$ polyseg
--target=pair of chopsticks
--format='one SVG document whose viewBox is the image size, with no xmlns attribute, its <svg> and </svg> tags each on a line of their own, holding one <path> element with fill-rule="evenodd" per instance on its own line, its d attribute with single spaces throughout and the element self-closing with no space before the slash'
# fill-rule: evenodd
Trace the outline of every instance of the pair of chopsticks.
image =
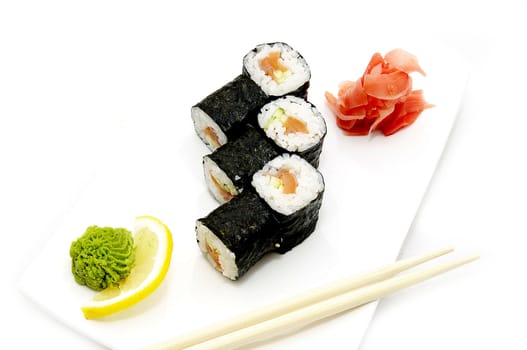
<svg viewBox="0 0 527 350">
<path fill-rule="evenodd" d="M 480 256 L 470 256 L 423 269 L 396 276 L 399 273 L 453 251 L 453 248 L 445 248 L 427 254 L 398 261 L 393 264 L 341 281 L 311 290 L 305 293 L 277 303 L 257 309 L 253 311 L 197 331 L 192 332 L 174 339 L 168 340 L 148 348 L 152 350 L 184 349 L 193 350 L 232 349 L 258 341 L 294 326 L 305 325 L 362 305 L 369 303 L 401 289 L 413 285 L 475 260 Z"/>
</svg>

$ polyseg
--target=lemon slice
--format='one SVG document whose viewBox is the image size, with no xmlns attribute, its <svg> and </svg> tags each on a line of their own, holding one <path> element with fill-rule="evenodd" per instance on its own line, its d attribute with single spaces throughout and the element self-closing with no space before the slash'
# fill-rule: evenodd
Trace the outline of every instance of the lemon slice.
<svg viewBox="0 0 527 350">
<path fill-rule="evenodd" d="M 105 289 L 97 294 L 81 308 L 84 315 L 87 319 L 101 318 L 123 310 L 141 301 L 153 292 L 162 282 L 168 270 L 170 264 L 173 244 L 171 232 L 160 220 L 150 216 L 140 216 L 136 218 L 133 236 L 136 253 L 135 263 L 128 276 L 118 286 Z"/>
</svg>

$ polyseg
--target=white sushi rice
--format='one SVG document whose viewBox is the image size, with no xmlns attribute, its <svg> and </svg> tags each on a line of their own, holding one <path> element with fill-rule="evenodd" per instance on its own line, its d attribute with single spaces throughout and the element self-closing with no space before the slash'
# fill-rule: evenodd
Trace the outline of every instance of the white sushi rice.
<svg viewBox="0 0 527 350">
<path fill-rule="evenodd" d="M 297 89 L 309 81 L 311 75 L 309 66 L 303 57 L 296 51 L 288 45 L 283 43 L 275 43 L 271 44 L 263 44 L 259 45 L 252 51 L 247 54 L 244 58 L 244 66 L 253 81 L 256 82 L 265 93 L 270 96 L 282 96 Z M 280 51 L 281 55 L 280 62 L 289 69 L 290 74 L 285 80 L 279 84 L 264 72 L 260 66 L 260 61 L 266 57 L 273 51 Z"/>
<path fill-rule="evenodd" d="M 206 135 L 205 131 L 207 127 L 211 128 L 217 136 L 221 146 L 227 142 L 227 137 L 225 134 L 213 119 L 199 107 L 195 106 L 191 108 L 191 115 L 194 125 L 195 130 L 198 135 L 212 152 L 219 147 Z"/>
<path fill-rule="evenodd" d="M 232 280 L 236 280 L 239 275 L 235 254 L 229 250 L 213 232 L 199 220 L 196 223 L 196 236 L 198 243 L 200 249 L 210 263 L 226 277 Z M 217 262 L 211 254 L 211 250 L 217 255 Z"/>
<path fill-rule="evenodd" d="M 265 131 L 266 135 L 276 143 L 280 147 L 290 152 L 301 152 L 310 148 L 319 143 L 326 133 L 326 125 L 323 117 L 316 107 L 303 99 L 293 96 L 285 96 L 269 103 L 263 106 L 258 116 L 258 122 L 260 127 Z M 282 108 L 287 116 L 292 116 L 304 122 L 307 127 L 308 133 L 295 132 L 286 134 L 286 129 L 280 121 L 271 122 L 271 118 L 279 108 Z"/>
<path fill-rule="evenodd" d="M 252 184 L 261 198 L 263 198 L 271 208 L 277 212 L 285 215 L 289 215 L 301 209 L 315 199 L 324 189 L 324 185 L 323 178 L 320 172 L 302 158 L 296 155 L 284 154 L 275 158 L 269 162 L 260 170 L 253 175 Z M 284 194 L 282 190 L 272 185 L 272 176 L 278 174 L 281 169 L 286 169 L 295 176 L 297 183 L 296 193 Z"/>
<path fill-rule="evenodd" d="M 216 200 L 220 203 L 224 203 L 228 201 L 225 197 L 223 192 L 214 181 L 212 177 L 214 177 L 218 183 L 224 187 L 225 191 L 229 192 L 232 196 L 236 196 L 238 192 L 232 181 L 218 165 L 212 159 L 207 156 L 203 157 L 203 165 L 205 181 L 207 186 L 209 190 L 213 195 Z"/>
</svg>

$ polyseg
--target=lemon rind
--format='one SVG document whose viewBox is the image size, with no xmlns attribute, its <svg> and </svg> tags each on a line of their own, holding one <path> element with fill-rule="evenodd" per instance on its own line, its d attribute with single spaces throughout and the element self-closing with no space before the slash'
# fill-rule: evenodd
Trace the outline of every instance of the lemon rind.
<svg viewBox="0 0 527 350">
<path fill-rule="evenodd" d="M 112 301 L 112 299 L 101 301 L 91 301 L 82 306 L 81 309 L 86 319 L 93 319 L 105 317 L 127 309 L 143 300 L 156 290 L 160 285 L 164 279 L 168 271 L 170 265 L 173 247 L 173 242 L 172 235 L 168 227 L 157 218 L 150 216 L 138 216 L 136 219 L 136 228 L 140 225 L 142 220 L 148 220 L 151 222 L 155 222 L 164 234 L 157 234 L 161 238 L 165 240 L 166 252 L 163 256 L 165 258 L 158 264 L 159 258 L 155 263 L 151 273 L 152 279 L 150 276 L 141 283 L 135 291 L 131 292 L 124 296 L 120 296 L 118 301 Z M 159 273 L 155 273 L 158 269 Z"/>
</svg>

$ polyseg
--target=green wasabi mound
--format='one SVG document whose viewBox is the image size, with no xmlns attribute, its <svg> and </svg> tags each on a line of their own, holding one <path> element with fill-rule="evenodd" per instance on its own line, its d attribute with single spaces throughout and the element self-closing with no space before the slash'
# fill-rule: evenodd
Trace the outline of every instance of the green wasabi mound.
<svg viewBox="0 0 527 350">
<path fill-rule="evenodd" d="M 94 290 L 99 291 L 118 284 L 120 280 L 128 276 L 135 261 L 135 254 L 134 243 L 132 235 L 129 231 L 123 228 L 118 228 L 90 226 L 83 235 L 71 244 L 70 251 L 70 256 L 72 259 L 72 272 L 77 283 L 84 285 Z"/>
</svg>

